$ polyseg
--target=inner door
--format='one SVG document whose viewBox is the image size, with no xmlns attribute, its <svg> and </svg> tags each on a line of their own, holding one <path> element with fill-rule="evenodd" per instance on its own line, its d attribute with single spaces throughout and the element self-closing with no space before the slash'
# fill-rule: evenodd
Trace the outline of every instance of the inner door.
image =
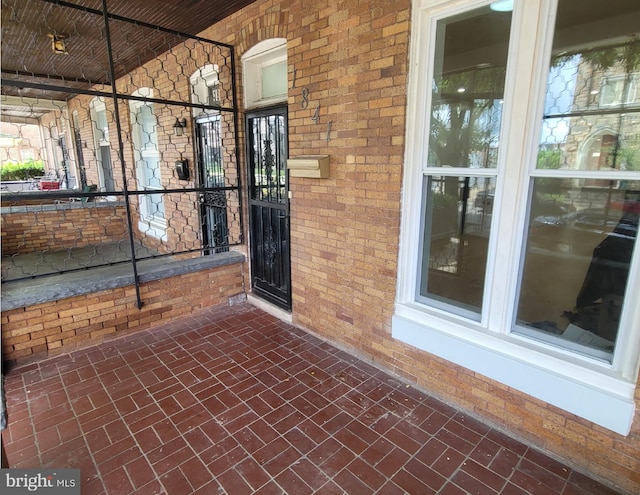
<svg viewBox="0 0 640 495">
<path fill-rule="evenodd" d="M 227 199 L 226 194 L 225 185 L 224 167 L 221 150 L 220 115 L 199 118 L 196 122 L 196 130 L 200 184 L 205 190 L 199 193 L 199 197 L 204 250 L 205 254 L 209 254 L 228 251 Z"/>
<path fill-rule="evenodd" d="M 287 124 L 287 107 L 279 107 L 246 114 L 249 195 L 252 293 L 286 310 L 291 310 L 290 238 L 289 223 L 288 179 L 286 164 L 288 153 Z"/>
</svg>

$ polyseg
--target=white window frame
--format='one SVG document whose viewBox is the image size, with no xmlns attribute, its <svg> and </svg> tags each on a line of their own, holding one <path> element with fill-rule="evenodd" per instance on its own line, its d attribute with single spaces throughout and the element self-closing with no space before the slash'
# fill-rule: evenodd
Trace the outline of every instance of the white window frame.
<svg viewBox="0 0 640 495">
<path fill-rule="evenodd" d="M 25 162 L 31 160 L 35 161 L 36 159 L 35 152 L 33 148 L 23 148 L 19 149 L 20 160 L 21 162 Z"/>
<path fill-rule="evenodd" d="M 275 95 L 271 97 L 264 97 L 262 93 L 263 84 L 262 81 L 264 68 L 283 62 L 287 63 L 287 48 L 286 39 L 282 38 L 272 38 L 261 42 L 250 49 L 242 56 L 243 70 L 243 82 L 245 102 L 245 108 L 255 108 L 268 106 L 287 101 L 288 95 L 287 91 L 279 95 Z"/>
<path fill-rule="evenodd" d="M 557 0 L 516 0 L 513 14 L 497 180 L 482 313 L 479 322 L 418 301 L 417 292 L 420 271 L 422 204 L 424 176 L 444 173 L 439 169 L 425 169 L 430 108 L 436 21 L 491 3 L 477 0 L 415 0 L 413 4 L 407 113 L 406 144 L 397 294 L 395 313 L 392 319 L 392 336 L 397 339 L 490 378 L 623 435 L 629 435 L 635 411 L 634 395 L 638 373 L 640 350 L 640 326 L 632 324 L 640 320 L 640 249 L 636 249 L 631 263 L 626 301 L 622 315 L 617 349 L 612 363 L 588 357 L 513 333 L 526 220 L 527 204 L 519 198 L 528 198 L 529 176 L 536 176 L 535 163 L 538 144 Z M 639 180 L 640 174 L 617 171 L 615 177 Z M 473 169 L 455 169 L 447 175 L 474 175 Z M 604 178 L 601 171 L 589 172 L 580 171 L 582 177 Z M 572 177 L 571 172 L 552 171 L 560 177 Z M 509 164 L 527 164 L 517 168 L 506 169 Z"/>
<path fill-rule="evenodd" d="M 209 100 L 209 89 L 218 85 L 218 90 L 220 93 L 219 70 L 219 66 L 215 64 L 208 64 L 196 70 L 190 77 L 191 93 L 191 103 L 209 106 L 214 105 Z M 203 109 L 193 107 L 193 116 L 195 118 L 206 113 Z M 220 98 L 217 103 L 221 102 Z"/>
<path fill-rule="evenodd" d="M 104 168 L 101 162 L 101 146 L 109 147 L 110 146 L 108 125 L 103 129 L 98 128 L 99 115 L 104 112 L 105 116 L 105 120 L 109 123 L 106 117 L 106 104 L 103 97 L 95 97 L 90 104 L 90 115 L 92 132 L 94 144 L 94 156 L 96 163 L 100 190 L 106 190 L 107 177 L 105 177 Z M 112 179 L 115 183 L 114 178 Z"/>
<path fill-rule="evenodd" d="M 136 177 L 138 188 L 142 190 L 160 190 L 162 189 L 149 186 L 149 179 L 146 173 L 146 165 L 140 162 L 147 156 L 157 158 L 158 166 L 158 173 L 161 173 L 161 156 L 158 147 L 157 130 L 159 127 L 157 116 L 154 109 L 154 114 L 156 117 L 156 149 L 139 149 L 139 140 L 138 135 L 140 124 L 137 123 L 136 116 L 140 108 L 144 105 L 152 105 L 154 104 L 138 100 L 129 101 L 132 142 L 136 173 Z M 142 194 L 139 198 L 139 215 L 138 227 L 141 232 L 159 239 L 165 241 L 167 240 L 167 223 L 166 218 L 150 213 L 147 202 L 150 196 Z M 135 96 L 149 98 L 153 98 L 153 89 L 143 87 L 131 94 Z M 163 182 L 161 176 L 159 181 Z"/>
<path fill-rule="evenodd" d="M 637 84 L 637 78 L 636 74 L 632 74 L 628 83 L 626 80 L 628 76 L 624 75 L 610 76 L 604 76 L 602 79 L 600 89 L 600 106 L 607 107 L 613 107 L 630 104 L 634 102 L 636 98 Z M 615 89 L 611 86 L 617 86 L 620 82 L 622 86 L 619 96 L 615 93 Z M 611 94 L 611 89 L 614 89 L 611 102 L 605 101 Z"/>
</svg>

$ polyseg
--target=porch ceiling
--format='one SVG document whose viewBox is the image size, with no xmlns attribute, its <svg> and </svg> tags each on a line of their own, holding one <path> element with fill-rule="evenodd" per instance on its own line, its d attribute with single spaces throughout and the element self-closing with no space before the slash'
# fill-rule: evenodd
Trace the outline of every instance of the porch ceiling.
<svg viewBox="0 0 640 495">
<path fill-rule="evenodd" d="M 101 0 L 2 0 L 2 80 L 35 85 L 61 86 L 58 91 L 25 89 L 6 84 L 2 85 L 2 95 L 65 100 L 76 90 L 85 89 L 97 84 L 102 86 L 101 91 L 110 91 L 111 80 L 108 61 L 108 55 Z M 197 35 L 210 26 L 239 10 L 256 0 L 106 0 L 107 9 L 111 17 L 109 27 L 116 79 L 186 39 L 177 33 Z M 66 36 L 67 54 L 53 54 L 51 46 L 53 34 Z M 133 19 L 141 23 L 133 29 L 131 23 L 125 22 L 122 18 Z M 151 28 L 146 25 L 160 26 L 171 32 Z"/>
</svg>

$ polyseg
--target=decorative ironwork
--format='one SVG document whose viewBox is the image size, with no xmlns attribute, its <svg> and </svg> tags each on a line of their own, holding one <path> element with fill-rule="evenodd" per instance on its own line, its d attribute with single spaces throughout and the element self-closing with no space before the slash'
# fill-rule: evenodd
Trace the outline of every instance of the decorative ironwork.
<svg viewBox="0 0 640 495">
<path fill-rule="evenodd" d="M 225 208 L 227 203 L 226 200 L 226 195 L 224 191 L 207 191 L 200 194 L 201 203 L 205 205 L 210 207 Z"/>
<path fill-rule="evenodd" d="M 196 128 L 198 156 L 198 162 L 201 175 L 200 180 L 203 185 L 208 188 L 225 187 L 225 167 L 223 158 L 222 131 L 221 127 L 222 123 L 219 114 L 198 119 L 196 123 Z M 227 192 L 224 188 L 212 191 L 208 189 L 199 195 L 201 207 L 203 237 L 205 248 L 205 253 L 209 254 L 214 247 L 213 252 L 228 251 L 229 231 L 227 209 L 228 209 Z"/>
<path fill-rule="evenodd" d="M 271 140 L 265 138 L 264 143 L 264 159 L 263 157 L 265 173 L 268 187 L 272 187 L 274 183 L 273 177 L 274 159 L 271 147 Z"/>
<path fill-rule="evenodd" d="M 237 119 L 233 46 L 108 13 L 106 0 L 102 9 L 48 0 L 7 0 L 8 9 L 23 12 L 8 23 L 3 15 L 3 31 L 10 28 L 16 41 L 2 57 L 3 118 L 11 122 L 13 135 L 29 148 L 33 161 L 45 164 L 37 180 L 27 181 L 3 193 L 3 209 L 2 283 L 128 262 L 137 281 L 137 260 L 193 253 L 220 252 L 243 242 L 237 143 Z M 62 58 L 37 46 L 41 28 L 36 18 L 58 19 L 59 23 L 76 26 L 76 42 Z M 178 137 L 166 123 L 178 118 L 186 120 L 188 130 L 197 129 L 199 121 L 206 122 L 202 150 L 191 132 Z M 193 180 L 181 179 L 171 164 L 181 157 L 192 157 Z M 191 74 L 172 70 L 178 63 L 195 69 Z M 158 67 L 152 78 L 138 76 L 149 73 L 148 63 Z M 138 306 L 142 306 L 139 283 L 135 283 Z M 209 75 L 215 66 L 215 82 Z"/>
<path fill-rule="evenodd" d="M 289 245 L 288 204 L 286 174 L 287 140 L 286 127 L 286 108 L 262 111 L 247 117 L 247 125 L 249 169 L 249 175 L 251 179 L 249 201 L 250 205 L 251 235 L 251 266 L 252 288 L 254 293 L 283 308 L 290 309 L 291 301 Z"/>
<path fill-rule="evenodd" d="M 266 228 L 264 244 L 264 255 L 266 264 L 272 269 L 275 263 L 276 256 L 280 250 L 278 243 L 275 239 L 273 229 L 269 223 Z"/>
</svg>

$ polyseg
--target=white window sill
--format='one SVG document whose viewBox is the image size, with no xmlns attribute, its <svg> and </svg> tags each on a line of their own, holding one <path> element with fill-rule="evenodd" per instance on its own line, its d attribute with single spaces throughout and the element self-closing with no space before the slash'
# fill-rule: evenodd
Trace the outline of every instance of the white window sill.
<svg viewBox="0 0 640 495">
<path fill-rule="evenodd" d="M 634 418 L 635 408 L 634 394 L 636 385 L 617 376 L 609 369 L 584 365 L 544 353 L 498 335 L 494 335 L 451 321 L 435 329 L 435 322 L 442 323 L 441 319 L 427 313 L 418 305 L 398 304 L 392 320 L 392 336 L 401 341 L 497 381 L 622 435 L 628 435 Z"/>
</svg>

